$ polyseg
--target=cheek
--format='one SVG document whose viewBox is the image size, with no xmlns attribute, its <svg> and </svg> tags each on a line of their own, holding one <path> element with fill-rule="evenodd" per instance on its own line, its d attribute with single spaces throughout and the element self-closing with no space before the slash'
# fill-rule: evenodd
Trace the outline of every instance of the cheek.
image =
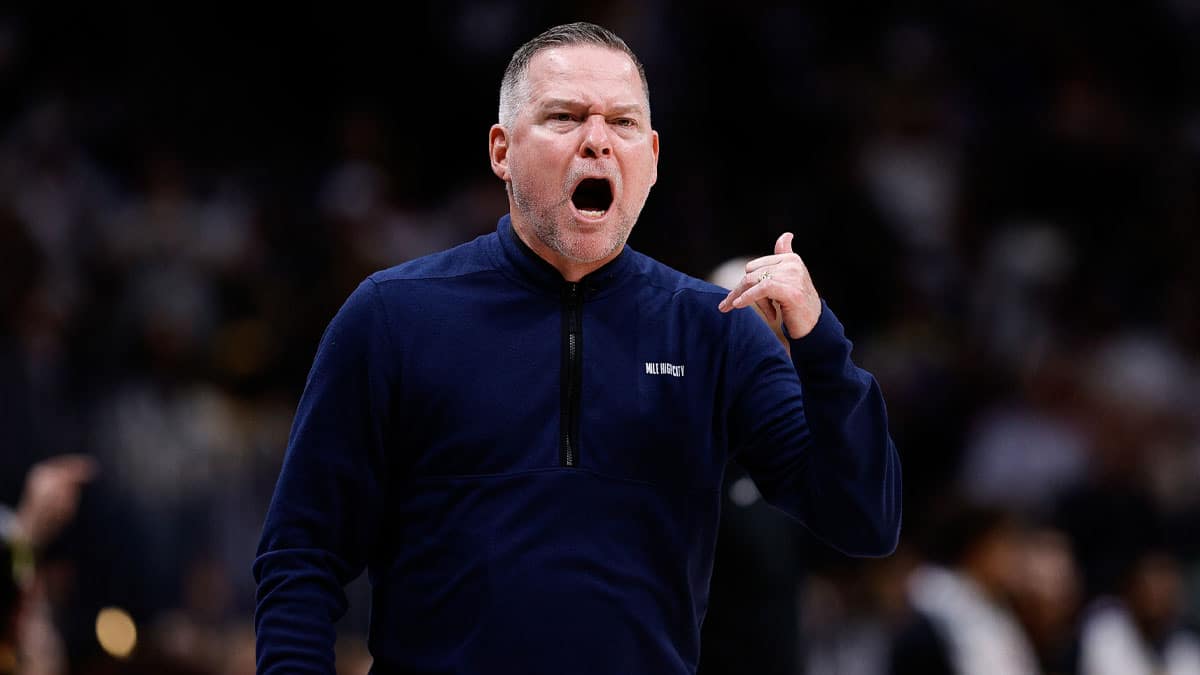
<svg viewBox="0 0 1200 675">
<path fill-rule="evenodd" d="M 637 150 L 636 160 L 632 165 L 634 173 L 631 177 L 640 188 L 647 189 L 655 183 L 657 175 L 656 163 L 654 157 L 648 146 Z"/>
<path fill-rule="evenodd" d="M 554 159 L 554 155 L 551 149 L 534 145 L 523 149 L 516 157 L 510 158 L 510 172 L 515 180 L 520 181 L 522 185 L 534 187 L 539 190 L 547 190 L 559 187 L 564 174 Z"/>
<path fill-rule="evenodd" d="M 510 176 L 512 181 L 523 193 L 531 195 L 543 192 L 542 182 L 537 167 L 529 162 L 526 157 L 514 162 L 510 162 Z"/>
</svg>

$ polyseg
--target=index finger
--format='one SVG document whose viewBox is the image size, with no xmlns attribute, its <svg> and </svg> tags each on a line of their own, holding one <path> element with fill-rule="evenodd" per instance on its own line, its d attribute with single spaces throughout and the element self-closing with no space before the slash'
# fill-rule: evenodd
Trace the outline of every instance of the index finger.
<svg viewBox="0 0 1200 675">
<path fill-rule="evenodd" d="M 739 297 L 764 281 L 763 275 L 757 275 L 752 272 L 746 272 L 722 302 L 718 306 L 723 312 L 733 308 L 733 302 Z"/>
<path fill-rule="evenodd" d="M 791 253 L 775 254 L 754 259 L 747 263 L 746 268 L 746 272 L 748 273 L 769 265 L 780 263 L 796 254 Z"/>
</svg>

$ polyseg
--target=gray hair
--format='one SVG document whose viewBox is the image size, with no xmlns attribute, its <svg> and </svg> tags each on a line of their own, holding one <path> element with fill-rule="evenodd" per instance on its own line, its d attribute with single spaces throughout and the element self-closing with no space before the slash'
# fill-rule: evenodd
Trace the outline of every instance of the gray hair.
<svg viewBox="0 0 1200 675">
<path fill-rule="evenodd" d="M 550 48 L 575 45 L 595 45 L 619 51 L 629 56 L 636 67 L 640 77 L 647 103 L 647 113 L 649 105 L 649 88 L 643 64 L 625 42 L 613 32 L 596 24 L 585 22 L 576 22 L 553 27 L 527 42 L 515 51 L 506 69 L 501 83 L 498 118 L 499 124 L 510 129 L 526 96 L 523 85 L 531 60 L 537 53 Z"/>
</svg>

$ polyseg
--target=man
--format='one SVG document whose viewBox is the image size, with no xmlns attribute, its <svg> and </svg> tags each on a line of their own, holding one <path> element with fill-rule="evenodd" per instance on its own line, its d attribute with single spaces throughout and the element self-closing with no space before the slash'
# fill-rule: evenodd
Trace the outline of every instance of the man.
<svg viewBox="0 0 1200 675">
<path fill-rule="evenodd" d="M 750 262 L 744 279 L 729 293 L 681 274 L 627 248 L 625 242 L 657 176 L 658 137 L 651 127 L 648 92 L 641 66 L 624 42 L 598 25 L 572 24 L 551 29 L 516 51 L 502 82 L 499 120 L 489 135 L 492 168 L 507 186 L 510 210 L 493 235 L 371 276 L 351 295 L 323 337 L 298 412 L 254 569 L 259 584 L 257 618 L 260 673 L 333 672 L 334 623 L 347 609 L 342 587 L 366 567 L 374 590 L 369 641 L 377 673 L 692 673 L 696 670 L 725 466 L 734 457 L 750 471 L 767 499 L 802 520 L 827 541 L 852 554 L 885 555 L 895 547 L 900 518 L 900 472 L 879 389 L 870 375 L 854 367 L 839 323 L 819 299 L 786 233 L 773 254 Z M 765 324 L 745 307 L 755 303 L 788 330 L 795 367 Z"/>
</svg>

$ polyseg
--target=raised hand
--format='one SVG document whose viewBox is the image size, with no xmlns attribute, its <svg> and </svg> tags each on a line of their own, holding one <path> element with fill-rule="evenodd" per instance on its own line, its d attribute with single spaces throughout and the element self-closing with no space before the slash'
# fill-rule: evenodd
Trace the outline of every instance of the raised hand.
<svg viewBox="0 0 1200 675">
<path fill-rule="evenodd" d="M 756 304 L 770 323 L 775 323 L 781 320 L 791 338 L 798 339 L 808 334 L 814 327 L 821 313 L 821 302 L 805 264 L 797 254 L 792 251 L 793 233 L 785 232 L 775 241 L 775 254 L 756 258 L 747 264 L 746 273 L 741 280 L 718 306 L 719 311 L 725 312 Z"/>
</svg>

